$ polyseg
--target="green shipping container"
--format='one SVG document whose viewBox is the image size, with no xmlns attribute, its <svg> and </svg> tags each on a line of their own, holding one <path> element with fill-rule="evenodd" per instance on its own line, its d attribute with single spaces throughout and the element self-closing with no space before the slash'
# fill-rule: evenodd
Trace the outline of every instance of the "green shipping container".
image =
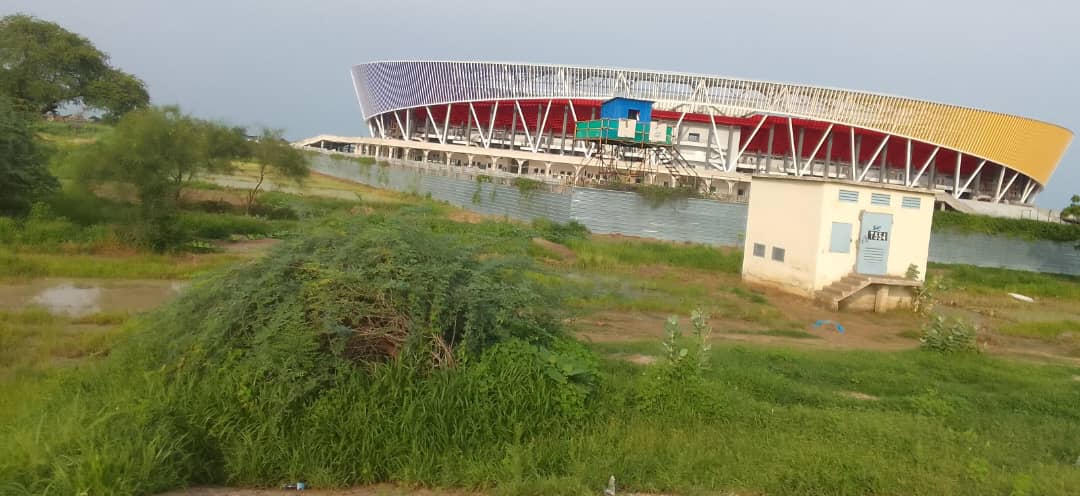
<svg viewBox="0 0 1080 496">
<path fill-rule="evenodd" d="M 653 141 L 649 139 L 651 123 L 640 122 L 636 123 L 634 139 L 618 137 L 619 119 L 598 119 L 587 121 L 581 121 L 576 124 L 575 139 L 586 141 L 596 141 L 600 140 L 639 144 L 671 145 L 673 141 L 673 130 L 671 126 L 666 127 L 665 137 L 663 141 Z"/>
</svg>

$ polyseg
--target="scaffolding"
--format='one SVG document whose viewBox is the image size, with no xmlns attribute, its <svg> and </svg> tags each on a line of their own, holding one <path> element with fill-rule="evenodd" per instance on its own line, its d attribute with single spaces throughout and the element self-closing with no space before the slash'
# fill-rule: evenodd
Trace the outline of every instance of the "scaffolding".
<svg viewBox="0 0 1080 496">
<path fill-rule="evenodd" d="M 581 162 L 586 170 L 595 169 L 595 178 L 598 182 L 627 184 L 644 183 L 659 173 L 669 174 L 672 179 L 672 186 L 699 188 L 701 179 L 693 167 L 682 156 L 673 143 L 673 129 L 670 125 L 627 119 L 602 118 L 594 120 L 578 122 L 575 131 L 575 138 L 588 144 L 588 150 Z M 586 178 L 578 178 L 578 182 L 585 182 Z"/>
</svg>

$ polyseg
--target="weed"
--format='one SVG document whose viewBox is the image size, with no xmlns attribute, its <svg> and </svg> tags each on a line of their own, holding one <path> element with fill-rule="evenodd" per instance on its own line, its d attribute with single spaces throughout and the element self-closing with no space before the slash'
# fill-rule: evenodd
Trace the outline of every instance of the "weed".
<svg viewBox="0 0 1080 496">
<path fill-rule="evenodd" d="M 950 319 L 940 316 L 934 316 L 924 328 L 920 341 L 924 349 L 944 353 L 975 353 L 979 351 L 976 340 L 977 332 L 973 324 L 958 318 Z"/>
<path fill-rule="evenodd" d="M 527 178 L 520 177 L 513 180 L 513 184 L 518 190 L 520 194 L 523 198 L 531 198 L 536 191 L 542 189 L 544 183 L 540 181 Z"/>
<path fill-rule="evenodd" d="M 633 184 L 618 182 L 610 182 L 598 186 L 604 189 L 608 189 L 622 191 L 631 191 L 639 195 L 642 200 L 653 209 L 658 208 L 667 204 L 678 204 L 692 198 L 701 198 L 704 196 L 692 187 L 672 187 L 660 185 L 638 184 Z"/>
</svg>

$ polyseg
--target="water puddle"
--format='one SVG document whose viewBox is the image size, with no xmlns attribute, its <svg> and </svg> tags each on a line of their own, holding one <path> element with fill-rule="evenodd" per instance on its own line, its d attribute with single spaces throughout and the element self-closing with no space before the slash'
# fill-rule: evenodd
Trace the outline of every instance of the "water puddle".
<svg viewBox="0 0 1080 496">
<path fill-rule="evenodd" d="M 99 313 L 132 313 L 144 311 L 158 306 L 180 293 L 187 284 L 183 281 L 157 280 L 118 280 L 45 278 L 25 281 L 0 282 L 0 311 L 17 311 L 35 307 L 43 308 L 53 314 L 77 317 Z"/>
</svg>

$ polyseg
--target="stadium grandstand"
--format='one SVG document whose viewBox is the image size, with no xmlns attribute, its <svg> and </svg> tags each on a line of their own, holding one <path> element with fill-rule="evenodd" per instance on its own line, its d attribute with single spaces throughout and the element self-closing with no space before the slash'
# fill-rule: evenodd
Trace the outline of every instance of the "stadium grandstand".
<svg viewBox="0 0 1080 496">
<path fill-rule="evenodd" d="M 959 106 L 867 92 L 694 74 L 594 67 L 511 63 L 432 61 L 381 61 L 353 66 L 354 89 L 371 136 L 363 138 L 321 136 L 305 140 L 302 145 L 397 159 L 430 162 L 575 184 L 610 180 L 591 165 L 590 158 L 599 151 L 596 142 L 578 139 L 577 124 L 598 119 L 603 103 L 617 97 L 652 102 L 651 120 L 671 128 L 670 146 L 683 167 L 660 167 L 629 178 L 632 182 L 685 186 L 689 178 L 712 194 L 738 201 L 747 198 L 754 175 L 805 176 L 873 184 L 878 183 L 931 190 L 940 201 L 956 206 L 970 203 L 1028 205 L 1047 183 L 1073 137 L 1068 129 L 1034 119 Z"/>
</svg>

